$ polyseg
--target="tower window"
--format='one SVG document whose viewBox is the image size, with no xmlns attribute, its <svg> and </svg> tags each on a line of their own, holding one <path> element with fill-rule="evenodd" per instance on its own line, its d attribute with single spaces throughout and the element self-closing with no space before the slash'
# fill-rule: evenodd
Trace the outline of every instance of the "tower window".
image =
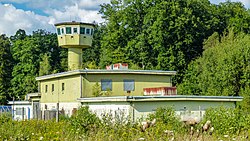
<svg viewBox="0 0 250 141">
<path fill-rule="evenodd" d="M 72 34 L 71 27 L 66 27 L 66 34 Z"/>
<path fill-rule="evenodd" d="M 86 29 L 86 34 L 90 34 L 90 29 Z"/>
<path fill-rule="evenodd" d="M 85 34 L 85 28 L 84 27 L 80 27 L 80 34 Z"/>
<path fill-rule="evenodd" d="M 52 84 L 52 92 L 54 92 L 54 84 Z"/>
<path fill-rule="evenodd" d="M 108 90 L 112 91 L 112 80 L 110 79 L 102 79 L 101 82 L 101 90 L 104 91 L 108 91 Z"/>
<path fill-rule="evenodd" d="M 65 83 L 62 83 L 62 91 L 66 90 L 65 89 Z"/>
<path fill-rule="evenodd" d="M 49 92 L 48 91 L 48 85 L 45 85 L 45 93 Z"/>
<path fill-rule="evenodd" d="M 60 28 L 57 28 L 57 34 L 60 35 L 61 35 L 61 31 Z"/>
<path fill-rule="evenodd" d="M 77 28 L 73 28 L 73 33 L 77 33 Z"/>
<path fill-rule="evenodd" d="M 92 28 L 91 31 L 91 35 L 93 35 L 94 30 Z"/>
</svg>

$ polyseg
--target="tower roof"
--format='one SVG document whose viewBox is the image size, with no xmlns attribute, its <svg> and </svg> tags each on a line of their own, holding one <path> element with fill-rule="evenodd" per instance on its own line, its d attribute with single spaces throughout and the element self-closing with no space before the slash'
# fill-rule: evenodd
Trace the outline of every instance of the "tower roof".
<svg viewBox="0 0 250 141">
<path fill-rule="evenodd" d="M 91 23 L 77 22 L 74 21 L 70 22 L 66 22 L 56 23 L 55 26 L 66 25 L 86 25 L 95 26 L 95 24 Z"/>
</svg>

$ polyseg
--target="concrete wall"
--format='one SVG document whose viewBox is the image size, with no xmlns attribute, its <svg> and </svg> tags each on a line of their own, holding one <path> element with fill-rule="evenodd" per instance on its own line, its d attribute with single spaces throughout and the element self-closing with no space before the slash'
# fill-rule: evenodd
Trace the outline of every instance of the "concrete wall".
<svg viewBox="0 0 250 141">
<path fill-rule="evenodd" d="M 222 106 L 230 108 L 234 108 L 235 106 L 234 102 L 230 102 L 212 101 L 167 101 L 163 102 L 159 101 L 154 101 L 156 102 L 134 102 L 133 105 L 135 117 L 135 119 L 143 118 L 147 117 L 148 114 L 153 113 L 155 112 L 158 107 L 173 107 L 175 110 L 177 114 L 181 116 L 180 118 L 185 118 L 185 116 L 193 116 L 202 118 L 204 114 L 206 109 L 213 107 L 213 108 Z"/>
<path fill-rule="evenodd" d="M 93 92 L 92 90 L 97 81 L 101 87 L 101 79 L 111 79 L 112 81 L 112 87 L 111 96 L 122 96 L 126 95 L 135 96 L 142 96 L 143 94 L 143 88 L 156 87 L 167 87 L 172 86 L 171 81 L 171 77 L 169 76 L 155 75 L 148 75 L 128 74 L 90 74 L 92 75 L 86 74 L 87 75 L 83 75 L 83 97 L 93 97 Z M 126 79 L 130 79 L 134 80 L 135 84 L 135 90 L 133 91 L 129 94 L 125 91 L 124 92 L 124 84 L 123 80 Z"/>
<path fill-rule="evenodd" d="M 82 103 L 83 106 L 89 106 L 91 111 L 95 113 L 100 117 L 103 115 L 107 114 L 107 113 L 111 115 L 111 117 L 116 117 L 117 113 L 123 113 L 122 118 L 127 119 L 131 119 L 132 121 L 136 121 L 142 119 L 146 119 L 149 114 L 153 114 L 156 110 L 157 108 L 162 107 L 172 107 L 176 110 L 176 114 L 180 116 L 181 120 L 185 120 L 185 118 L 194 117 L 198 117 L 196 118 L 200 119 L 204 116 L 206 108 L 207 109 L 213 107 L 213 108 L 223 106 L 229 108 L 234 108 L 235 106 L 234 102 L 230 102 L 210 101 L 168 101 L 142 102 L 135 101 L 133 102 L 100 102 L 86 103 Z"/>
</svg>

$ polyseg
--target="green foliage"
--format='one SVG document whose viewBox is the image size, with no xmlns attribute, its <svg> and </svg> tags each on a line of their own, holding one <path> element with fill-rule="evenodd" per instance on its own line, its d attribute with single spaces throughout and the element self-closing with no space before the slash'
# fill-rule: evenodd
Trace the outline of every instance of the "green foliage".
<svg viewBox="0 0 250 141">
<path fill-rule="evenodd" d="M 90 130 L 96 130 L 100 125 L 100 119 L 94 114 L 89 111 L 89 107 L 85 106 L 87 107 L 81 107 L 81 108 L 77 110 L 76 114 L 71 117 L 70 122 L 71 126 L 75 129 L 80 131 L 79 132 L 85 133 Z"/>
<path fill-rule="evenodd" d="M 92 95 L 96 97 L 103 96 L 111 96 L 112 95 L 112 91 L 108 88 L 106 91 L 102 91 L 101 88 L 100 84 L 97 82 L 96 82 L 94 86 L 93 84 L 92 91 Z"/>
<path fill-rule="evenodd" d="M 10 122 L 12 119 L 12 114 L 8 112 L 2 112 L 0 115 L 0 123 Z"/>
<path fill-rule="evenodd" d="M 103 91 L 103 95 L 106 96 L 111 96 L 112 94 L 112 90 L 111 92 L 110 88 L 106 88 L 108 89 L 105 91 Z"/>
<path fill-rule="evenodd" d="M 236 34 L 232 31 L 231 31 L 225 35 L 221 37 L 220 42 L 218 42 L 218 38 L 208 41 L 204 42 L 207 43 L 207 49 L 203 52 L 203 56 L 189 64 L 189 68 L 187 70 L 182 84 L 178 85 L 178 94 L 186 94 L 211 95 L 215 95 L 222 96 L 220 95 L 229 96 L 246 96 L 249 102 L 249 95 L 248 91 L 249 87 L 250 69 L 249 59 L 250 53 L 250 35 L 242 33 Z"/>
<path fill-rule="evenodd" d="M 184 133 L 182 132 L 186 130 L 183 128 L 183 124 L 180 120 L 178 116 L 176 115 L 175 110 L 171 107 L 165 107 L 167 108 L 160 107 L 162 108 L 158 108 L 154 114 L 149 115 L 149 117 L 151 120 L 155 118 L 157 121 L 158 122 L 159 122 L 165 125 L 165 128 L 168 130 L 173 130 L 179 133 Z"/>
<path fill-rule="evenodd" d="M 210 120 L 215 130 L 215 133 L 218 135 L 231 135 L 229 136 L 235 135 L 239 136 L 237 135 L 243 134 L 249 131 L 250 124 L 250 115 L 246 113 L 239 109 L 231 109 L 223 107 L 219 107 L 221 108 L 211 108 L 206 111 L 205 117 L 203 121 Z"/>
<path fill-rule="evenodd" d="M 64 70 L 61 66 L 62 59 L 65 58 L 65 51 L 57 46 L 57 41 L 56 34 L 54 34 L 41 30 L 34 31 L 32 35 L 27 36 L 23 30 L 19 30 L 15 36 L 11 37 L 12 41 L 12 47 L 11 52 L 14 59 L 15 64 L 12 73 L 12 78 L 11 82 L 12 88 L 12 96 L 17 97 L 23 97 L 25 94 L 35 92 L 37 91 L 37 83 L 35 77 L 39 76 L 39 70 L 41 75 L 48 74 L 51 72 L 58 72 Z"/>
<path fill-rule="evenodd" d="M 43 57 L 42 56 L 42 61 L 40 63 L 39 76 L 47 75 L 50 74 L 51 68 L 51 66 L 49 62 L 49 56 L 45 53 Z"/>
<path fill-rule="evenodd" d="M 159 108 L 154 114 L 150 115 L 149 119 L 157 118 L 156 124 L 142 132 L 140 123 L 131 123 L 128 118 L 126 121 L 115 120 L 108 116 L 105 117 L 101 120 L 94 114 L 90 112 L 88 107 L 83 107 L 78 110 L 76 114 L 71 117 L 63 119 L 58 122 L 51 120 L 46 121 L 40 120 L 16 121 L 11 121 L 11 115 L 6 115 L 4 114 L 0 115 L 0 120 L 1 124 L 0 129 L 0 140 L 119 140 L 123 141 L 132 140 L 136 140 L 143 138 L 146 140 L 170 140 L 174 137 L 177 140 L 185 140 L 190 139 L 189 130 L 190 127 L 182 126 L 182 124 L 172 108 Z M 245 138 L 250 132 L 249 127 L 250 115 L 238 109 L 230 109 L 222 107 L 214 109 L 209 109 L 206 111 L 205 118 L 200 122 L 203 123 L 210 119 L 215 130 L 213 135 L 211 136 L 203 132 L 202 139 L 205 140 L 218 140 L 218 138 L 222 139 L 224 135 L 229 135 L 230 137 L 224 140 L 229 140 L 234 138 L 234 140 L 245 140 Z M 174 136 L 169 136 L 164 133 L 165 130 L 169 130 L 173 131 Z"/>
<path fill-rule="evenodd" d="M 9 95 L 11 91 L 10 92 L 11 87 L 10 83 L 12 76 L 11 78 L 11 74 L 13 66 L 13 59 L 11 55 L 10 49 L 11 45 L 9 39 L 4 35 L 0 35 L 0 70 L 0 104 L 2 105 L 7 103 L 7 99 L 11 98 L 10 97 L 10 95 Z"/>
<path fill-rule="evenodd" d="M 207 0 L 166 1 L 162 0 L 145 0 L 142 2 L 138 0 L 133 0 L 125 1 L 125 6 L 121 0 L 112 0 L 110 4 L 102 4 L 100 12 L 106 21 L 106 25 L 103 29 L 103 35 L 101 39 L 101 56 L 100 65 L 103 67 L 108 64 L 125 62 L 136 65 L 143 69 L 175 70 L 179 72 L 174 80 L 174 83 L 178 83 L 182 82 L 183 75 L 190 62 L 201 55 L 203 51 L 203 41 L 217 31 L 219 36 L 225 31 L 233 27 L 235 32 L 249 32 L 249 23 L 250 15 L 241 3 L 227 2 L 216 5 L 212 4 Z"/>
<path fill-rule="evenodd" d="M 96 97 L 103 95 L 102 94 L 101 87 L 99 83 L 97 81 L 96 84 L 93 86 L 92 91 L 92 95 Z"/>
<path fill-rule="evenodd" d="M 95 69 L 99 68 L 100 57 L 101 49 L 100 51 L 101 44 L 100 46 L 101 42 L 100 38 L 101 38 L 103 34 L 103 30 L 104 26 L 102 25 L 96 25 L 95 30 L 94 28 L 94 32 L 92 46 L 91 48 L 84 49 L 83 52 L 83 67 L 86 68 L 91 69 Z"/>
<path fill-rule="evenodd" d="M 239 107 L 241 109 L 248 114 L 250 114 L 250 87 L 248 86 L 244 87 L 246 88 L 241 88 L 240 93 L 240 94 L 243 98 L 243 101 L 237 103 L 237 104 Z"/>
</svg>

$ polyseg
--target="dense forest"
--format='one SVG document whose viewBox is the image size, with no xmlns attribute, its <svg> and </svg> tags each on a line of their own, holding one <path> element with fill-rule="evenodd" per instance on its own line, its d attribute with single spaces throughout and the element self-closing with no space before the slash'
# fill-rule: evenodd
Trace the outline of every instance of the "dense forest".
<svg viewBox="0 0 250 141">
<path fill-rule="evenodd" d="M 177 0 L 173 1 L 157 0 L 126 0 L 126 2 L 119 0 L 111 0 L 110 4 L 102 4 L 99 11 L 105 21 L 96 26 L 92 48 L 83 50 L 83 68 L 87 67 L 91 69 L 99 68 L 103 68 L 107 65 L 114 63 L 129 63 L 130 69 L 169 70 L 176 70 L 177 74 L 174 79 L 174 85 L 177 86 L 179 94 L 190 95 L 224 95 L 243 96 L 246 98 L 244 106 L 250 105 L 250 79 L 250 10 L 246 9 L 242 3 L 238 2 L 226 2 L 218 4 L 212 4 L 207 0 Z M 1 104 L 5 104 L 7 100 L 11 100 L 13 97 L 22 99 L 25 94 L 37 91 L 37 83 L 35 77 L 43 75 L 65 71 L 67 70 L 67 50 L 58 47 L 56 34 L 41 30 L 34 31 L 31 35 L 27 35 L 24 30 L 20 29 L 12 36 L 0 35 L 0 100 Z"/>
</svg>

